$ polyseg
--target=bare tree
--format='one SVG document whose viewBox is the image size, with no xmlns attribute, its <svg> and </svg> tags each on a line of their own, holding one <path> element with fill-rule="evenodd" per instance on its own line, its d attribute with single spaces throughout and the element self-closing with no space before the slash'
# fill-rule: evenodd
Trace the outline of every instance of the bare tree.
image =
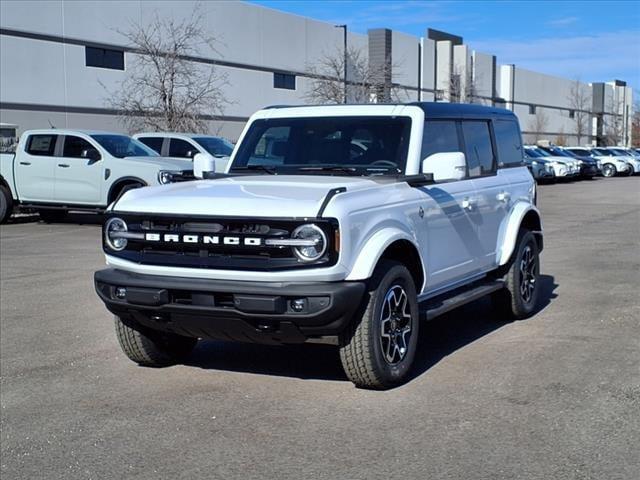
<svg viewBox="0 0 640 480">
<path fill-rule="evenodd" d="M 399 101 L 404 89 L 397 84 L 393 82 L 393 70 L 399 68 L 397 64 L 372 65 L 362 50 L 352 47 L 347 50 L 347 103 L 387 103 Z M 314 104 L 339 104 L 344 102 L 345 95 L 344 74 L 344 51 L 337 50 L 330 54 L 324 54 L 313 64 L 307 66 L 307 71 L 311 78 L 310 85 L 305 95 L 307 101 Z"/>
<path fill-rule="evenodd" d="M 640 101 L 637 101 L 634 106 L 634 109 L 632 117 L 631 136 L 631 142 L 633 146 L 637 148 L 640 147 Z"/>
<path fill-rule="evenodd" d="M 456 67 L 453 70 L 451 74 L 449 89 L 449 101 L 452 103 L 472 103 L 483 104 L 484 100 L 479 93 L 478 84 L 479 79 L 475 76 L 472 68 L 461 69 Z"/>
<path fill-rule="evenodd" d="M 193 61 L 195 57 L 202 57 L 203 51 L 209 48 L 215 51 L 216 39 L 202 27 L 200 10 L 197 6 L 190 16 L 181 21 L 156 15 L 148 24 L 132 23 L 126 31 L 119 31 L 129 42 L 134 54 L 131 63 L 127 65 L 127 75 L 115 92 L 109 92 L 109 105 L 119 112 L 122 121 L 129 131 L 148 129 L 158 131 L 207 132 L 207 121 L 220 117 L 227 102 L 222 88 L 227 84 L 226 76 L 218 73 L 213 65 Z"/>
<path fill-rule="evenodd" d="M 547 130 L 548 124 L 548 118 L 546 114 L 542 108 L 537 107 L 534 119 L 531 122 L 529 127 L 532 132 L 534 138 L 534 142 L 538 142 L 544 136 L 544 132 Z"/>
<path fill-rule="evenodd" d="M 603 116 L 604 130 L 603 142 L 607 146 L 614 146 L 624 144 L 624 117 L 623 113 L 624 105 L 621 99 L 617 98 L 614 91 L 614 93 L 607 102 L 606 114 L 605 112 Z"/>
<path fill-rule="evenodd" d="M 574 128 L 573 132 L 576 137 L 577 145 L 581 145 L 583 137 L 589 137 L 590 125 L 590 103 L 591 99 L 588 91 L 577 77 L 571 86 L 568 98 L 570 109 L 570 116 L 573 120 L 574 124 Z"/>
</svg>

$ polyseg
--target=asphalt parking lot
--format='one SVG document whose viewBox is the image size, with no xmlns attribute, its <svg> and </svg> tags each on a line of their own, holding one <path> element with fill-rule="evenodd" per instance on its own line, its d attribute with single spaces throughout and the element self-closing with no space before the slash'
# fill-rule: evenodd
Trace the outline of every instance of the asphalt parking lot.
<svg viewBox="0 0 640 480">
<path fill-rule="evenodd" d="M 92 274 L 104 264 L 100 246 L 99 218 L 83 217 L 88 224 L 43 224 L 28 216 L 0 229 L 0 273 L 1 475 L 3 479 L 194 478 L 297 478 L 356 479 L 394 478 L 511 479 L 637 479 L 640 471 L 640 223 L 640 178 L 615 178 L 542 186 L 538 195 L 545 225 L 545 250 L 542 255 L 544 300 L 542 310 L 531 319 L 505 324 L 494 316 L 487 301 L 480 301 L 423 326 L 414 378 L 405 386 L 386 392 L 361 391 L 345 379 L 335 349 L 321 345 L 278 347 L 201 342 L 187 364 L 164 369 L 140 368 L 125 358 L 118 347 L 111 318 L 93 291 Z"/>
</svg>

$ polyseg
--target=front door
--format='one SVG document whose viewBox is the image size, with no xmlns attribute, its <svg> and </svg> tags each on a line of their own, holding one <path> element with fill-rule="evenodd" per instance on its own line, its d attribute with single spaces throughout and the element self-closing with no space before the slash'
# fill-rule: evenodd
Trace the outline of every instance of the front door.
<svg viewBox="0 0 640 480">
<path fill-rule="evenodd" d="M 54 155 L 59 136 L 54 134 L 33 134 L 28 137 L 25 145 L 20 145 L 20 151 L 16 152 L 15 166 L 16 186 L 19 199 L 23 202 L 36 202 L 49 203 L 54 202 L 55 164 L 57 159 Z"/>
<path fill-rule="evenodd" d="M 65 135 L 61 157 L 56 158 L 55 165 L 56 178 L 55 195 L 57 203 L 67 203 L 85 205 L 98 205 L 101 200 L 101 191 L 104 180 L 103 174 L 104 168 L 103 162 L 98 149 L 87 140 L 78 136 Z"/>
</svg>

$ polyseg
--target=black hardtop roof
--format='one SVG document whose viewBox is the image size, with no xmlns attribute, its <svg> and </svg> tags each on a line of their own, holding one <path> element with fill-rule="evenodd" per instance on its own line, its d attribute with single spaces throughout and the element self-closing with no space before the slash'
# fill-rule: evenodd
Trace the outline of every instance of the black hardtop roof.
<svg viewBox="0 0 640 480">
<path fill-rule="evenodd" d="M 507 109 L 475 104 L 439 102 L 412 102 L 410 103 L 372 104 L 335 104 L 335 106 L 343 107 L 356 106 L 392 106 L 396 105 L 407 106 L 416 106 L 422 109 L 425 113 L 425 118 L 486 118 L 491 117 L 512 118 L 516 118 L 513 112 Z M 265 109 L 272 109 L 321 106 L 325 107 L 331 105 L 274 105 L 265 107 Z"/>
</svg>

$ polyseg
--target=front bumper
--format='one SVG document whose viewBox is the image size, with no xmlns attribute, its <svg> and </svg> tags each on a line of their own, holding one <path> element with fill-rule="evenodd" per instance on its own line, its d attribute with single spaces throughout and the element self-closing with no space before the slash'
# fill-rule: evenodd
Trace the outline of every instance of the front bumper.
<svg viewBox="0 0 640 480">
<path fill-rule="evenodd" d="M 580 175 L 583 176 L 589 177 L 596 176 L 599 172 L 599 171 L 596 165 L 592 164 L 583 164 L 580 169 Z"/>
<path fill-rule="evenodd" d="M 272 344 L 301 343 L 313 338 L 338 335 L 347 325 L 360 306 L 365 290 L 365 282 L 328 282 L 302 283 L 226 281 L 147 275 L 109 268 L 95 273 L 94 279 L 96 291 L 109 310 L 116 315 L 136 322 L 149 328 L 192 337 Z"/>
</svg>

